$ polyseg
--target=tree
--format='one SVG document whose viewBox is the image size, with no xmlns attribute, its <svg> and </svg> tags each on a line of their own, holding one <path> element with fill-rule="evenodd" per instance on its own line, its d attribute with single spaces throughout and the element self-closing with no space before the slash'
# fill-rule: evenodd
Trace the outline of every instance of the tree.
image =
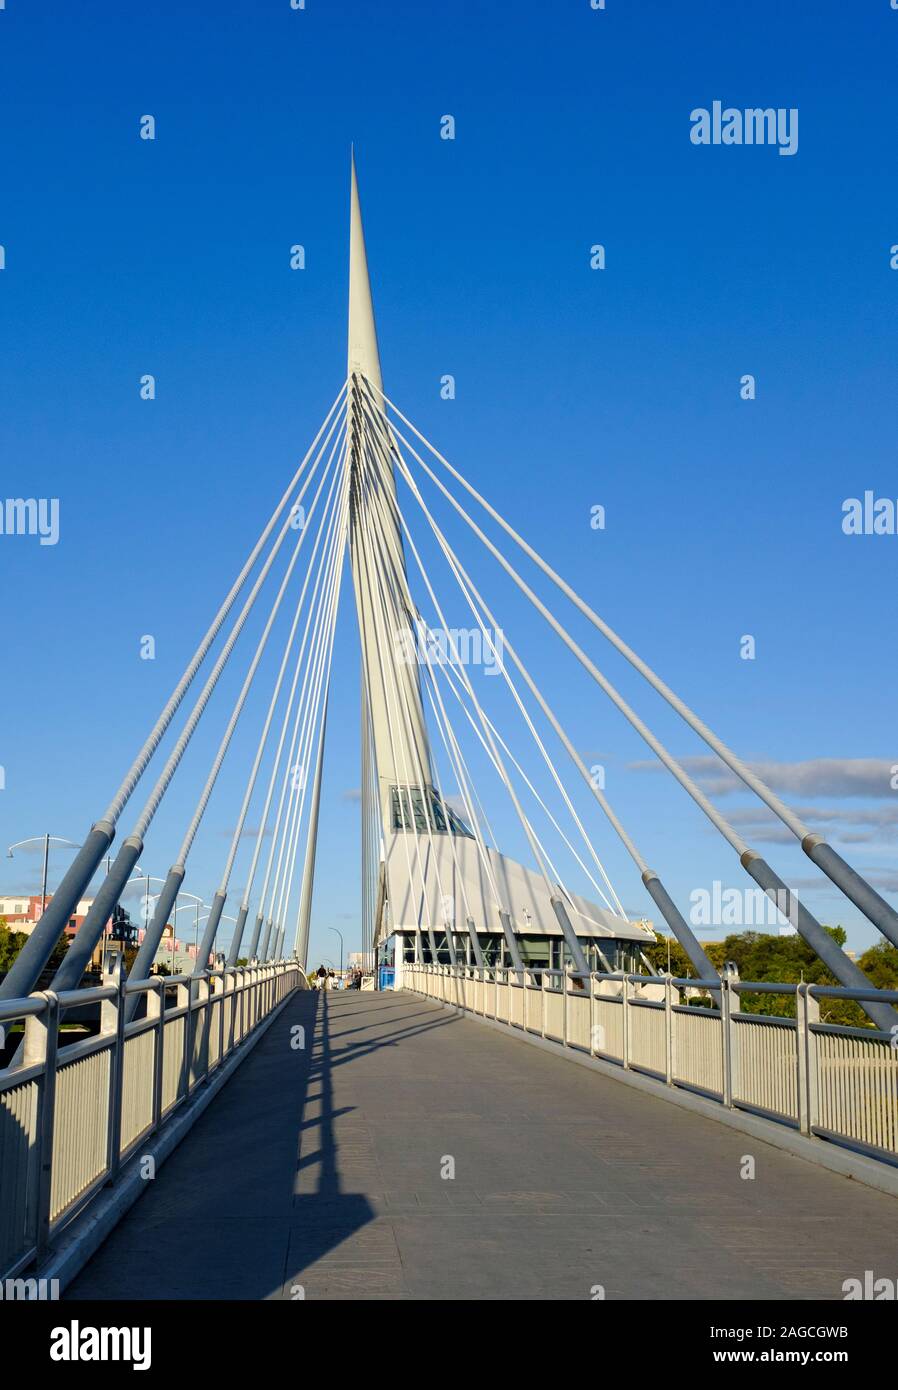
<svg viewBox="0 0 898 1390">
<path fill-rule="evenodd" d="M 728 935 L 722 942 L 707 943 L 705 951 L 715 968 L 721 973 L 727 961 L 735 963 L 741 981 L 792 984 L 803 982 L 832 986 L 839 983 L 803 938 L 797 934 L 783 936 L 754 931 Z M 876 988 L 898 989 L 898 949 L 884 942 L 866 951 L 857 964 Z M 740 993 L 741 1012 L 766 1016 L 795 1017 L 796 1009 L 795 994 Z M 858 1027 L 871 1027 L 871 1021 L 856 1001 L 824 998 L 819 1001 L 821 1022 Z M 681 977 L 695 973 L 678 942 L 670 942 L 671 973 Z M 667 969 L 667 937 L 645 949 L 646 954 L 660 974 Z M 840 926 L 824 928 L 837 945 L 844 946 L 847 932 Z"/>
<path fill-rule="evenodd" d="M 5 918 L 0 918 L 0 973 L 5 973 L 9 971 L 27 939 L 27 934 L 20 932 L 10 931 Z"/>
<path fill-rule="evenodd" d="M 891 990 L 898 990 L 898 948 L 884 941 L 868 949 L 861 957 L 858 963 L 860 968 L 876 988 Z"/>
<path fill-rule="evenodd" d="M 0 974 L 8 973 L 28 939 L 28 933 L 9 930 L 6 919 L 0 917 Z M 55 972 L 61 963 L 69 947 L 69 939 L 64 931 L 55 944 L 48 960 L 46 969 Z"/>
<path fill-rule="evenodd" d="M 70 939 L 63 930 L 55 945 L 48 960 L 46 968 L 54 972 L 60 965 L 69 948 L 70 943 Z"/>
<path fill-rule="evenodd" d="M 670 962 L 670 971 L 674 977 L 683 978 L 697 974 L 681 944 L 673 938 L 661 937 L 658 941 L 644 947 L 645 954 L 652 964 L 653 969 L 659 974 L 668 972 L 668 955 Z"/>
</svg>

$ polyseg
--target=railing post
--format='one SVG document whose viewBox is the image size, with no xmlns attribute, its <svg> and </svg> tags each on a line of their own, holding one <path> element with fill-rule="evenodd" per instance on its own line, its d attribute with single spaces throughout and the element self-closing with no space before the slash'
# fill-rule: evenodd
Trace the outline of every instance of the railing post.
<svg viewBox="0 0 898 1390">
<path fill-rule="evenodd" d="M 114 1040 L 111 1052 L 107 1126 L 107 1184 L 113 1181 L 120 1167 L 121 1129 L 125 1063 L 125 980 L 123 968 L 123 956 L 119 954 L 111 971 L 103 975 L 103 984 L 115 986 L 116 992 L 114 999 L 102 1000 L 100 1010 L 100 1036 L 114 1034 Z"/>
<path fill-rule="evenodd" d="M 542 1008 L 541 1017 L 541 1028 L 542 1036 L 545 1040 L 546 1034 L 547 996 L 547 975 L 545 969 L 541 975 L 541 1004 Z"/>
<path fill-rule="evenodd" d="M 495 985 L 494 996 L 494 1021 L 498 1021 L 498 1008 L 499 986 L 499 968 L 497 965 L 494 969 L 494 981 Z"/>
<path fill-rule="evenodd" d="M 209 1075 L 209 1046 L 211 1017 L 210 1006 L 211 992 L 209 978 L 204 974 L 197 978 L 196 1014 L 200 1031 L 200 1048 L 197 1069 L 197 1081 L 207 1082 Z"/>
<path fill-rule="evenodd" d="M 626 973 L 622 974 L 621 989 L 622 1027 L 622 1065 L 625 1070 L 629 1070 L 630 1042 L 629 1036 L 630 1030 L 629 1001 L 629 979 Z"/>
<path fill-rule="evenodd" d="M 673 988 L 671 978 L 669 975 L 665 980 L 665 1074 L 666 1084 L 670 1086 L 673 1082 L 675 1061 L 674 1056 L 674 1027 L 676 1017 L 673 1012 Z"/>
<path fill-rule="evenodd" d="M 237 1002 L 235 992 L 235 971 L 226 967 L 224 975 L 224 995 L 222 1007 L 227 1013 L 227 1050 L 228 1054 L 233 1050 L 235 1034 L 235 1007 Z"/>
<path fill-rule="evenodd" d="M 174 1106 L 184 1093 L 185 1097 L 189 1090 L 189 1073 L 191 1049 L 190 996 L 190 984 L 179 984 L 176 988 L 176 1009 L 186 1009 L 184 1016 L 183 1038 L 181 1064 L 179 1076 L 175 1088 L 175 1094 L 172 1102 Z"/>
<path fill-rule="evenodd" d="M 29 1016 L 26 1020 L 23 1055 L 23 1066 L 42 1065 L 43 1069 L 39 1090 L 37 1124 L 37 1189 L 35 1207 L 35 1246 L 39 1258 L 49 1243 L 57 1054 L 58 1050 L 59 1004 L 57 995 L 52 991 L 44 991 L 43 996 L 47 1005 L 40 1015 Z"/>
<path fill-rule="evenodd" d="M 162 981 L 160 989 L 147 991 L 146 1002 L 147 1017 L 156 1018 L 153 1083 L 153 1127 L 157 1128 L 161 1122 L 164 1067 L 164 1053 L 165 977 L 159 977 Z"/>
<path fill-rule="evenodd" d="M 811 987 L 807 982 L 800 982 L 796 988 L 796 1049 L 798 1116 L 799 1127 L 802 1133 L 811 1135 L 818 1118 L 818 1090 L 816 1037 L 810 1025 L 819 1021 L 819 1003 L 809 992 Z"/>
<path fill-rule="evenodd" d="M 562 1046 L 568 1047 L 568 968 L 562 960 L 561 982 L 563 999 L 562 1008 Z"/>
<path fill-rule="evenodd" d="M 219 997 L 219 1032 L 218 1065 L 223 1060 L 230 1045 L 226 1022 L 228 999 L 228 981 L 227 970 L 226 966 L 221 976 L 217 977 L 216 986 L 216 992 Z"/>
<path fill-rule="evenodd" d="M 596 1010 L 595 991 L 595 980 L 593 972 L 591 970 L 589 976 L 589 1050 L 590 1056 L 595 1056 L 595 1014 Z"/>
<path fill-rule="evenodd" d="M 725 966 L 721 976 L 721 985 L 720 998 L 721 1008 L 723 1092 L 722 1103 L 728 1108 L 734 1108 L 734 1097 L 739 1091 L 739 1048 L 736 1031 L 737 1025 L 733 1016 L 739 1012 L 739 1000 L 737 992 L 732 989 L 733 983 L 738 981 L 738 975 L 731 967 Z"/>
<path fill-rule="evenodd" d="M 187 992 L 187 1011 L 185 1017 L 185 1028 L 184 1051 L 185 1060 L 184 1073 L 184 1097 L 189 1096 L 192 1087 L 196 1033 L 196 1011 L 194 1007 L 195 1000 L 199 998 L 199 978 L 191 975 L 185 988 Z"/>
</svg>

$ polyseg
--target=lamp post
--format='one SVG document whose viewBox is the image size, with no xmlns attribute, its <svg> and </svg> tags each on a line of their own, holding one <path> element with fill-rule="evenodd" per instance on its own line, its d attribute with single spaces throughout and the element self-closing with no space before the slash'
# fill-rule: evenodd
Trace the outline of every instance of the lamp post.
<svg viewBox="0 0 898 1390">
<path fill-rule="evenodd" d="M 332 931 L 339 936 L 341 944 L 340 973 L 342 978 L 343 970 L 344 942 L 342 933 L 335 926 L 328 929 Z"/>
<path fill-rule="evenodd" d="M 195 953 L 198 949 L 198 940 L 199 912 L 201 907 L 211 910 L 211 905 L 207 904 L 201 899 L 190 893 L 185 892 L 178 894 L 193 899 L 195 910 L 195 937 L 194 941 Z M 176 918 L 177 914 L 180 910 L 184 910 L 191 905 L 186 903 L 183 908 L 176 907 L 172 918 Z"/>
<path fill-rule="evenodd" d="M 222 914 L 219 920 L 233 922 L 236 926 L 237 918 L 226 914 Z M 211 906 L 205 916 L 201 919 L 198 918 L 198 922 L 207 920 L 211 912 Z M 209 906 L 208 904 L 203 906 Z"/>
<path fill-rule="evenodd" d="M 50 841 L 54 841 L 73 849 L 80 849 L 80 845 L 65 838 L 47 834 L 37 837 L 30 837 L 20 842 L 16 842 L 8 847 L 7 858 L 14 858 L 14 850 L 29 844 L 44 843 L 43 857 L 42 884 L 41 897 L 42 901 L 41 916 L 46 911 L 49 856 Z"/>
<path fill-rule="evenodd" d="M 145 882 L 146 888 L 144 898 L 143 923 L 145 929 L 150 919 L 149 902 L 151 881 L 156 881 L 164 884 L 165 880 L 157 876 L 145 874 L 142 870 L 139 865 L 136 865 L 137 872 L 135 877 L 127 880 L 122 889 L 122 895 L 127 886 L 134 882 Z"/>
</svg>

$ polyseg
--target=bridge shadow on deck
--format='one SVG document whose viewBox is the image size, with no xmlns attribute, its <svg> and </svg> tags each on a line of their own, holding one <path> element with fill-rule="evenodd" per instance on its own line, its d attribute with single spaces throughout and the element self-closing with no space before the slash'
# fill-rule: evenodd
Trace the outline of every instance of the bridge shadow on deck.
<svg viewBox="0 0 898 1390">
<path fill-rule="evenodd" d="M 843 1281 L 868 1269 L 891 1276 L 898 1247 L 898 1202 L 717 1124 L 407 994 L 297 994 L 66 1295 L 70 1298 L 189 1299 L 590 1299 L 599 1285 L 608 1299 L 840 1299 Z M 742 1180 L 744 1154 L 756 1160 L 756 1179 Z M 296 1027 L 305 1028 L 306 1048 L 292 1047 Z"/>
<path fill-rule="evenodd" d="M 384 996 L 352 996 L 351 1020 L 366 1020 L 343 1030 L 335 1056 L 330 1014 L 337 994 L 311 991 L 297 994 L 152 1182 L 144 1195 L 66 1292 L 66 1299 L 303 1299 L 303 1272 L 341 1248 L 357 1250 L 359 1243 L 346 1244 L 377 1216 L 365 1192 L 343 1192 L 334 1123 L 351 1115 L 356 1106 L 335 1104 L 333 1070 L 381 1048 L 394 1048 L 420 1031 L 444 1026 L 453 1020 L 409 998 L 397 1013 L 392 995 L 387 1006 L 376 1002 Z M 343 1258 L 333 1280 L 335 1294 L 353 1291 L 354 1273 Z M 349 1129 L 343 1141 L 351 1165 L 354 1145 Z M 356 1296 L 367 1296 L 366 1283 Z"/>
</svg>

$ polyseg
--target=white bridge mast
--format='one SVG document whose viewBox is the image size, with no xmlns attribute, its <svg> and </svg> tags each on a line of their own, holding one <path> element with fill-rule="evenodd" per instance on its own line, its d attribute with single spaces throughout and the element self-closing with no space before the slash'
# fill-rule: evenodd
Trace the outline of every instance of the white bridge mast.
<svg viewBox="0 0 898 1390">
<path fill-rule="evenodd" d="M 389 444 L 389 429 L 379 395 L 382 379 L 354 157 L 351 168 L 350 260 L 348 346 L 348 419 L 351 478 L 349 541 L 364 672 L 364 684 L 370 704 L 381 810 L 385 827 L 393 827 L 400 787 L 406 788 L 401 802 L 430 806 L 433 795 L 430 753 L 422 703 L 419 670 L 407 634 L 416 635 L 416 612 L 409 593 L 401 535 L 396 510 L 395 479 Z"/>
</svg>

